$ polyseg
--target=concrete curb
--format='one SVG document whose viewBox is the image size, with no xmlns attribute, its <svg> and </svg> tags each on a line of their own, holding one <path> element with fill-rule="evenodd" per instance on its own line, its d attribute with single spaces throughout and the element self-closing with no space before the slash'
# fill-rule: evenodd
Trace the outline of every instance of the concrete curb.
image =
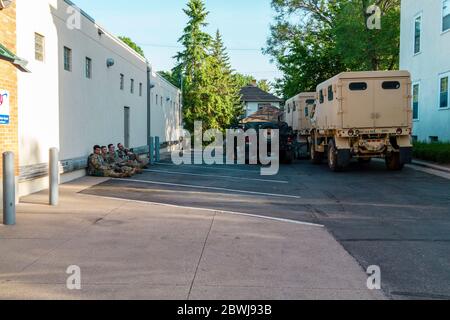
<svg viewBox="0 0 450 320">
<path fill-rule="evenodd" d="M 450 173 L 450 168 L 443 166 L 427 162 L 418 160 L 413 160 L 412 164 L 414 165 L 432 169 L 448 173 Z"/>
</svg>

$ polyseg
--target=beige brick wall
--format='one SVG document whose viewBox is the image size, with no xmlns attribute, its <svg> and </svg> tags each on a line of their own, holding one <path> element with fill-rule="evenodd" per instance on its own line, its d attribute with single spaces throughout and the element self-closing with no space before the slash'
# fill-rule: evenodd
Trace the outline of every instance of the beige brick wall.
<svg viewBox="0 0 450 320">
<path fill-rule="evenodd" d="M 18 175 L 18 112 L 17 89 L 17 69 L 9 62 L 0 59 L 0 89 L 8 90 L 10 94 L 10 105 L 11 109 L 10 120 L 10 125 L 0 125 L 0 155 L 6 151 L 12 151 L 15 153 L 16 171 L 16 175 Z M 6 9 L 0 10 L 0 43 L 13 52 L 16 52 L 16 13 L 15 2 L 12 6 Z M 2 175 L 2 162 L 0 159 L 0 179 Z"/>
</svg>

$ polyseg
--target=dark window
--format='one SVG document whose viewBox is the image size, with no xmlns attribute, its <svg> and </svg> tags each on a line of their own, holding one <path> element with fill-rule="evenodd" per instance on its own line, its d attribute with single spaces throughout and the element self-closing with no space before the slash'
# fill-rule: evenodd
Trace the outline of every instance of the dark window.
<svg viewBox="0 0 450 320">
<path fill-rule="evenodd" d="M 305 117 L 308 117 L 309 113 L 309 108 L 307 107 L 305 107 Z"/>
<path fill-rule="evenodd" d="M 448 99 L 449 97 L 449 77 L 447 76 L 440 79 L 440 108 L 445 108 L 449 107 Z"/>
<path fill-rule="evenodd" d="M 400 86 L 400 82 L 396 81 L 387 81 L 382 83 L 382 88 L 386 90 L 395 90 L 400 89 L 401 85 Z"/>
<path fill-rule="evenodd" d="M 124 90 L 124 75 L 122 74 L 120 74 L 120 89 L 123 90 Z"/>
<path fill-rule="evenodd" d="M 294 100 L 293 105 L 293 112 L 296 112 L 297 108 L 296 102 Z"/>
<path fill-rule="evenodd" d="M 86 78 L 91 79 L 92 77 L 92 59 L 88 57 L 86 57 L 85 64 L 85 72 Z"/>
<path fill-rule="evenodd" d="M 319 99 L 320 104 L 323 104 L 324 102 L 324 97 L 323 90 L 320 90 Z"/>
<path fill-rule="evenodd" d="M 64 47 L 64 70 L 69 71 L 69 72 L 72 71 L 72 51 L 70 48 L 66 47 Z"/>
<path fill-rule="evenodd" d="M 334 97 L 333 87 L 330 85 L 328 88 L 328 101 L 333 101 Z"/>
<path fill-rule="evenodd" d="M 448 30 L 450 30 L 450 0 L 443 0 L 443 14 L 442 31 L 444 32 Z"/>
<path fill-rule="evenodd" d="M 421 35 L 422 21 L 422 17 L 420 16 L 415 19 L 415 27 L 414 46 L 414 54 L 416 54 L 420 52 L 421 50 Z"/>
<path fill-rule="evenodd" d="M 353 82 L 355 83 L 350 83 L 349 88 L 352 91 L 363 91 L 367 90 L 368 86 L 367 83 L 363 82 Z"/>
<path fill-rule="evenodd" d="M 141 82 L 139 85 L 139 96 L 142 96 L 143 94 L 143 85 Z"/>
<path fill-rule="evenodd" d="M 420 92 L 419 91 L 420 89 L 419 84 L 414 84 L 413 87 L 413 118 L 414 120 L 418 120 L 419 118 L 419 96 Z"/>
<path fill-rule="evenodd" d="M 306 104 L 311 105 L 312 105 L 316 102 L 315 101 L 314 99 L 308 99 L 307 101 L 306 99 Z"/>
<path fill-rule="evenodd" d="M 156 94 L 156 105 L 158 105 L 158 102 L 159 98 L 158 94 Z"/>
<path fill-rule="evenodd" d="M 429 138 L 431 143 L 435 143 L 439 142 L 439 140 L 438 136 L 430 136 Z"/>
<path fill-rule="evenodd" d="M 133 94 L 134 94 L 134 79 L 131 79 L 130 84 L 130 93 Z"/>
</svg>

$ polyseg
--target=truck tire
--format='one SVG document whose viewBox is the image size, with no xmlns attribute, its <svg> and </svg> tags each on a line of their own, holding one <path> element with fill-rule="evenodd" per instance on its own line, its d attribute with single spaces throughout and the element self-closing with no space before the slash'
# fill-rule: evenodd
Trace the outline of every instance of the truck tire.
<svg viewBox="0 0 450 320">
<path fill-rule="evenodd" d="M 331 170 L 335 172 L 339 172 L 343 170 L 344 168 L 339 162 L 338 151 L 335 145 L 334 140 L 330 140 L 328 144 L 328 165 Z"/>
<path fill-rule="evenodd" d="M 404 165 L 404 164 L 400 162 L 400 153 L 396 152 L 392 152 L 386 156 L 386 165 L 388 170 L 393 171 L 400 171 L 403 169 Z"/>
</svg>

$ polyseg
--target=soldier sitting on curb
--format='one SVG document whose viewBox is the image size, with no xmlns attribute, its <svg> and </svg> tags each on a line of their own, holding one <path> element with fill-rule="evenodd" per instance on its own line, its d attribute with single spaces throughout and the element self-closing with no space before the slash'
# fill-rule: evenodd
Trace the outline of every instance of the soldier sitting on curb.
<svg viewBox="0 0 450 320">
<path fill-rule="evenodd" d="M 128 172 L 134 175 L 137 173 L 143 173 L 135 169 L 135 168 L 128 166 L 126 162 L 120 160 L 120 159 L 115 151 L 115 147 L 113 144 L 109 144 L 108 149 L 102 147 L 102 154 L 104 158 L 106 163 L 112 166 L 118 170 L 125 173 Z"/>
<path fill-rule="evenodd" d="M 93 147 L 93 154 L 90 155 L 88 159 L 88 175 L 98 177 L 107 177 L 118 178 L 131 177 L 131 173 L 115 172 L 114 168 L 107 164 L 104 160 L 101 154 L 101 147 L 97 145 Z"/>
<path fill-rule="evenodd" d="M 122 161 L 126 162 L 128 166 L 139 169 L 142 171 L 142 169 L 147 169 L 149 163 L 148 159 L 142 160 L 144 159 L 141 159 L 135 154 L 129 150 L 125 148 L 124 148 L 123 144 L 120 143 L 117 145 L 118 149 L 116 152 L 117 153 L 117 157 Z"/>
</svg>

